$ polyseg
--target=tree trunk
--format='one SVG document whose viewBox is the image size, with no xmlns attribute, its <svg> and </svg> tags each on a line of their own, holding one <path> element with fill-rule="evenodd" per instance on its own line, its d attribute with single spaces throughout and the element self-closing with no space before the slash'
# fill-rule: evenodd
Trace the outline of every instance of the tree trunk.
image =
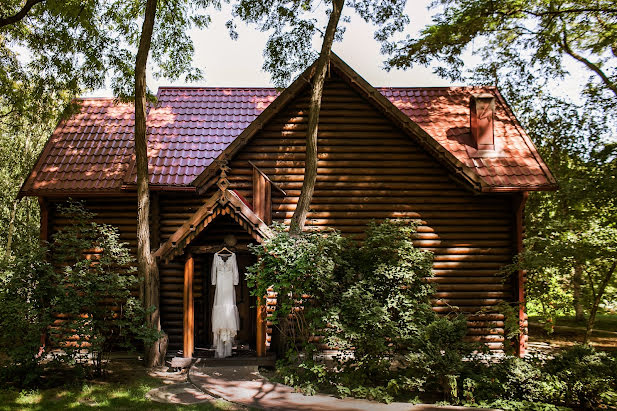
<svg viewBox="0 0 617 411">
<path fill-rule="evenodd" d="M 11 251 L 14 232 L 16 215 L 19 202 L 17 198 L 13 200 L 13 206 L 11 212 L 9 224 L 8 228 L 6 248 L 5 252 L 5 256 L 8 257 L 11 255 Z"/>
<path fill-rule="evenodd" d="M 583 271 L 583 267 L 580 263 L 576 263 L 573 270 L 572 284 L 573 296 L 573 303 L 575 311 L 575 317 L 576 321 L 584 321 L 584 316 L 583 305 L 581 300 L 582 294 L 581 287 Z"/>
<path fill-rule="evenodd" d="M 149 212 L 150 205 L 147 148 L 146 107 L 146 67 L 151 41 L 156 13 L 157 0 L 147 0 L 144 20 L 135 65 L 135 150 L 137 174 L 137 205 L 138 209 L 137 236 L 137 251 L 138 273 L 143 282 L 143 289 L 142 300 L 145 308 L 150 310 L 147 317 L 148 326 L 161 331 L 159 299 L 159 277 L 158 268 L 151 252 L 150 241 Z M 145 358 L 147 367 L 163 365 L 168 337 L 164 336 L 154 343 L 146 346 Z"/>
<path fill-rule="evenodd" d="M 607 286 L 611 280 L 617 266 L 617 259 L 612 264 L 610 268 L 607 272 L 594 297 L 593 305 L 590 312 L 587 324 L 586 331 L 584 339 L 583 344 L 588 344 L 590 338 L 592 333 L 598 308 Z"/>
<path fill-rule="evenodd" d="M 304 179 L 297 205 L 292 218 L 290 229 L 291 234 L 294 235 L 301 233 L 304 228 L 311 201 L 313 196 L 317 174 L 317 140 L 319 117 L 324 83 L 333 42 L 335 34 L 344 4 L 344 0 L 333 0 L 333 7 L 326 30 L 320 54 L 312 81 L 312 90 L 309 109 L 309 115 L 307 132 L 306 137 L 306 150 Z"/>
</svg>

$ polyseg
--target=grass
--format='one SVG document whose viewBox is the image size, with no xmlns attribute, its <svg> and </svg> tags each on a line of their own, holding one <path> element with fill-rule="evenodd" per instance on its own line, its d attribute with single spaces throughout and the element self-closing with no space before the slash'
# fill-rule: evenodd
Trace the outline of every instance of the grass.
<svg viewBox="0 0 617 411">
<path fill-rule="evenodd" d="M 600 330 L 617 332 L 617 314 L 598 314 L 595 321 L 594 326 L 594 330 Z M 557 317 L 556 324 L 560 326 L 581 327 L 586 328 L 586 321 L 576 321 L 573 316 Z"/>
<path fill-rule="evenodd" d="M 594 326 L 594 330 L 598 330 L 609 331 L 617 332 L 617 314 L 597 314 Z M 580 321 L 575 320 L 574 316 L 560 316 L 556 318 L 555 323 L 556 326 L 561 326 L 576 327 L 585 329 L 587 324 L 586 320 Z M 541 317 L 534 316 L 530 316 L 530 321 L 539 321 Z"/>
<path fill-rule="evenodd" d="M 90 410 L 94 409 L 111 410 L 220 410 L 229 409 L 230 404 L 223 401 L 212 404 L 207 403 L 187 406 L 155 403 L 146 399 L 145 394 L 152 389 L 162 385 L 161 381 L 155 378 L 147 376 L 139 376 L 129 381 L 108 383 L 100 382 L 76 384 L 59 388 L 27 391 L 5 390 L 0 390 L 0 411 L 27 410 Z"/>
</svg>

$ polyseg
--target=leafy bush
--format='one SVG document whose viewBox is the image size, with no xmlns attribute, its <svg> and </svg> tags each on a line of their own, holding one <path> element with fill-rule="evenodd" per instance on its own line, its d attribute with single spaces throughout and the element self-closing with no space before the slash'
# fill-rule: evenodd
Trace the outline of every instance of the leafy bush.
<svg viewBox="0 0 617 411">
<path fill-rule="evenodd" d="M 46 260 L 45 249 L 38 247 L 30 247 L 10 259 L 2 261 L 0 280 L 0 335 L 0 381 L 14 381 L 19 385 L 29 386 L 36 382 L 39 374 L 39 365 L 42 358 L 39 351 L 42 345 L 41 336 L 53 320 L 48 303 L 52 298 L 55 286 L 53 282 L 52 266 Z"/>
<path fill-rule="evenodd" d="M 32 385 L 39 374 L 42 361 L 50 358 L 61 363 L 79 365 L 88 374 L 100 375 L 104 371 L 105 357 L 115 347 L 130 348 L 133 337 L 149 341 L 158 337 L 158 333 L 145 327 L 145 311 L 138 300 L 130 294 L 137 284 L 133 260 L 126 244 L 121 242 L 117 230 L 111 226 L 92 222 L 94 215 L 86 210 L 81 203 L 70 202 L 58 208 L 59 214 L 73 222 L 54 234 L 48 247 L 33 248 L 3 262 L 0 288 L 0 356 L 4 377 L 22 385 Z M 41 352 L 46 339 L 49 351 Z"/>
<path fill-rule="evenodd" d="M 387 221 L 381 224 L 370 224 L 363 245 L 350 242 L 334 231 L 323 233 L 306 233 L 293 238 L 280 226 L 275 227 L 276 235 L 253 249 L 259 260 L 249 270 L 248 279 L 259 297 L 271 286 L 278 294 L 278 307 L 272 317 L 275 324 L 287 337 L 283 342 L 286 355 L 277 365 L 276 379 L 309 394 L 319 390 L 342 396 L 360 397 L 386 402 L 394 400 L 415 401 L 421 394 L 433 399 L 439 393 L 451 403 L 488 406 L 511 410 L 555 410 L 567 408 L 590 409 L 617 405 L 617 360 L 604 353 L 598 353 L 589 347 L 575 347 L 543 362 L 538 359 L 522 359 L 507 355 L 497 361 L 471 353 L 483 347 L 465 343 L 466 321 L 463 316 L 440 317 L 433 313 L 429 299 L 433 290 L 425 279 L 431 275 L 432 254 L 413 248 L 414 225 L 403 221 Z M 498 306 L 506 314 L 506 335 L 514 335 L 519 329 L 516 316 L 517 306 Z M 342 349 L 342 354 L 332 365 L 320 360 L 318 352 L 324 344 Z"/>
<path fill-rule="evenodd" d="M 594 409 L 603 404 L 617 405 L 617 358 L 609 356 L 606 352 L 596 352 L 591 346 L 576 346 L 561 353 L 546 363 L 544 367 L 545 372 L 561 382 L 563 388 L 559 397 L 559 401 L 569 406 L 587 409 Z"/>
<path fill-rule="evenodd" d="M 512 357 L 506 357 L 500 361 L 487 363 L 478 361 L 469 364 L 463 372 L 462 390 L 465 401 L 470 404 L 477 403 L 494 407 L 501 406 L 504 401 L 510 401 L 514 410 L 516 403 L 541 403 L 572 407 L 578 409 L 595 409 L 617 405 L 617 379 L 616 370 L 617 360 L 605 353 L 600 353 L 588 346 L 575 346 L 560 353 L 554 357 L 543 362 L 537 359 L 523 359 Z"/>
<path fill-rule="evenodd" d="M 287 349 L 297 349 L 296 343 L 304 344 L 320 330 L 325 329 L 330 317 L 328 310 L 340 297 L 343 285 L 340 276 L 341 269 L 346 265 L 343 256 L 349 246 L 349 242 L 336 231 L 321 233 L 305 233 L 300 236 L 290 236 L 282 225 L 274 225 L 275 236 L 265 241 L 262 245 L 252 246 L 251 250 L 258 258 L 258 262 L 247 269 L 247 282 L 253 294 L 260 297 L 266 295 L 269 287 L 273 286 L 277 294 L 278 307 L 270 319 L 281 332 L 281 352 L 285 353 Z"/>
<path fill-rule="evenodd" d="M 433 311 L 429 300 L 434 288 L 425 280 L 432 275 L 432 253 L 414 248 L 412 239 L 417 227 L 410 221 L 388 220 L 380 224 L 371 223 L 361 246 L 344 238 L 336 231 L 324 233 L 306 233 L 292 237 L 280 226 L 275 226 L 276 235 L 253 249 L 259 260 L 249 270 L 247 277 L 257 296 L 263 296 L 270 286 L 277 292 L 278 306 L 271 319 L 283 336 L 283 352 L 288 351 L 285 362 L 278 366 L 280 380 L 310 394 L 317 389 L 329 391 L 341 396 L 363 397 L 387 402 L 396 397 L 411 398 L 428 387 L 436 387 L 450 397 L 457 388 L 455 375 L 460 371 L 463 356 L 470 352 L 470 346 L 462 342 L 467 327 L 463 318 L 438 318 Z M 315 355 L 323 344 L 343 350 L 334 372 L 316 359 Z"/>
</svg>

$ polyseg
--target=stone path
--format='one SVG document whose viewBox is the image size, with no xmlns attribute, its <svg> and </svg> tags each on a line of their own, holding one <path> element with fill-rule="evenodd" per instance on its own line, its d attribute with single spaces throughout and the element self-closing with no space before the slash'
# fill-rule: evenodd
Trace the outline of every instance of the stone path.
<svg viewBox="0 0 617 411">
<path fill-rule="evenodd" d="M 163 386 L 149 391 L 146 396 L 149 400 L 161 403 L 188 405 L 209 402 L 216 402 L 217 398 L 207 394 L 189 382 Z"/>
<path fill-rule="evenodd" d="M 213 397 L 218 397 L 242 406 L 261 409 L 290 410 L 348 411 L 357 410 L 392 411 L 471 410 L 465 407 L 425 405 L 427 404 L 414 405 L 406 403 L 397 403 L 385 404 L 364 400 L 348 398 L 342 399 L 327 395 L 319 394 L 308 396 L 295 392 L 292 388 L 281 384 L 272 383 L 260 375 L 256 366 L 203 367 L 198 360 L 189 370 L 188 381 Z"/>
</svg>

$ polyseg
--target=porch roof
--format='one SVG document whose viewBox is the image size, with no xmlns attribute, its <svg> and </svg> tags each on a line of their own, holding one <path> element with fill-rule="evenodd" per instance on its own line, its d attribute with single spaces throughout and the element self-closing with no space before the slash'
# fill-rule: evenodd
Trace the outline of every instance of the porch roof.
<svg viewBox="0 0 617 411">
<path fill-rule="evenodd" d="M 163 244 L 159 248 L 153 255 L 162 259 L 168 261 L 179 255 L 183 254 L 186 247 L 219 216 L 228 215 L 249 233 L 253 238 L 259 242 L 271 235 L 271 231 L 268 227 L 235 192 L 226 189 L 219 190 L 211 197 Z"/>
</svg>

